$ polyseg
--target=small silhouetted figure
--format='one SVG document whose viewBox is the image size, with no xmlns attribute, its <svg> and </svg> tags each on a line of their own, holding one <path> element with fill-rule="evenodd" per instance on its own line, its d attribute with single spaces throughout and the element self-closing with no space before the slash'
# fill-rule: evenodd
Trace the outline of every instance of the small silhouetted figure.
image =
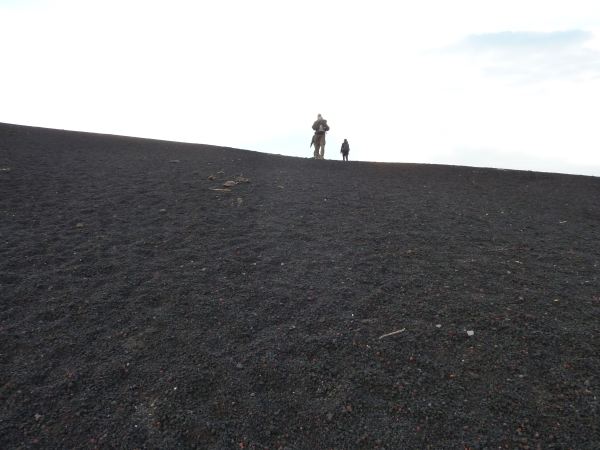
<svg viewBox="0 0 600 450">
<path fill-rule="evenodd" d="M 330 129 L 328 125 L 326 120 L 318 113 L 318 118 L 313 124 L 312 128 L 315 132 L 311 144 L 314 145 L 314 159 L 324 159 L 325 137 L 326 132 Z"/>
<path fill-rule="evenodd" d="M 350 150 L 348 141 L 346 140 L 348 139 L 344 139 L 344 141 L 342 144 L 340 152 L 341 152 L 344 161 L 348 161 L 348 155 Z"/>
</svg>

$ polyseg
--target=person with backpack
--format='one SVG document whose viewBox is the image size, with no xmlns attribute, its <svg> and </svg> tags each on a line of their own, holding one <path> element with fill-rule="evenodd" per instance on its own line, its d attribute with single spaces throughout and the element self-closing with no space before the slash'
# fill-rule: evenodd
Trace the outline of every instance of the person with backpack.
<svg viewBox="0 0 600 450">
<path fill-rule="evenodd" d="M 340 153 L 342 153 L 343 159 L 344 161 L 348 161 L 348 155 L 350 150 L 348 141 L 346 140 L 348 139 L 344 139 L 344 141 L 342 144 L 341 148 Z"/>
<path fill-rule="evenodd" d="M 325 136 L 326 132 L 330 129 L 325 119 L 323 119 L 322 115 L 318 113 L 318 118 L 313 124 L 312 128 L 315 132 L 312 140 L 312 144 L 314 144 L 314 159 L 324 159 Z"/>
</svg>

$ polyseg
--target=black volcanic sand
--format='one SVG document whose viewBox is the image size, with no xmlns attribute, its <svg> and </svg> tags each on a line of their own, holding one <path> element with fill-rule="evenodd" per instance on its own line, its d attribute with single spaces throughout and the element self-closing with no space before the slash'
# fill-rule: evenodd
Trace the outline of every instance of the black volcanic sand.
<svg viewBox="0 0 600 450">
<path fill-rule="evenodd" d="M 0 125 L 0 448 L 36 448 L 369 449 L 600 448 L 600 290 L 597 283 L 600 258 L 600 178 L 449 166 L 319 161 L 217 147 Z M 214 191 L 237 176 L 249 178 L 227 191 Z"/>
</svg>

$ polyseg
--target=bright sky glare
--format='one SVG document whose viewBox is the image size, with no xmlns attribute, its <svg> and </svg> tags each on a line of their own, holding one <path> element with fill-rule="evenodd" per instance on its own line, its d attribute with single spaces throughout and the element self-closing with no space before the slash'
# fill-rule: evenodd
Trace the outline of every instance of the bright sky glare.
<svg viewBox="0 0 600 450">
<path fill-rule="evenodd" d="M 351 145 L 350 160 L 435 163 L 600 175 L 600 7 L 595 0 L 427 0 L 417 2 L 305 0 L 299 3 L 273 0 L 167 1 L 137 0 L 0 0 L 0 41 L 2 45 L 2 69 L 0 73 L 0 122 L 220 145 L 295 156 L 310 157 L 311 124 L 320 112 L 330 123 L 325 158 L 340 159 L 339 148 L 345 137 Z"/>
</svg>

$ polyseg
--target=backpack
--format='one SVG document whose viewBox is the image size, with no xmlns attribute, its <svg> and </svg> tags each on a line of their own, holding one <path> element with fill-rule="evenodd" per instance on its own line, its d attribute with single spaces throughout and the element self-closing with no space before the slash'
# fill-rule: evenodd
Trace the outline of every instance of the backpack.
<svg viewBox="0 0 600 450">
<path fill-rule="evenodd" d="M 327 121 L 323 119 L 319 121 L 316 131 L 317 134 L 325 134 L 325 132 L 329 130 L 329 126 L 327 125 Z"/>
</svg>

